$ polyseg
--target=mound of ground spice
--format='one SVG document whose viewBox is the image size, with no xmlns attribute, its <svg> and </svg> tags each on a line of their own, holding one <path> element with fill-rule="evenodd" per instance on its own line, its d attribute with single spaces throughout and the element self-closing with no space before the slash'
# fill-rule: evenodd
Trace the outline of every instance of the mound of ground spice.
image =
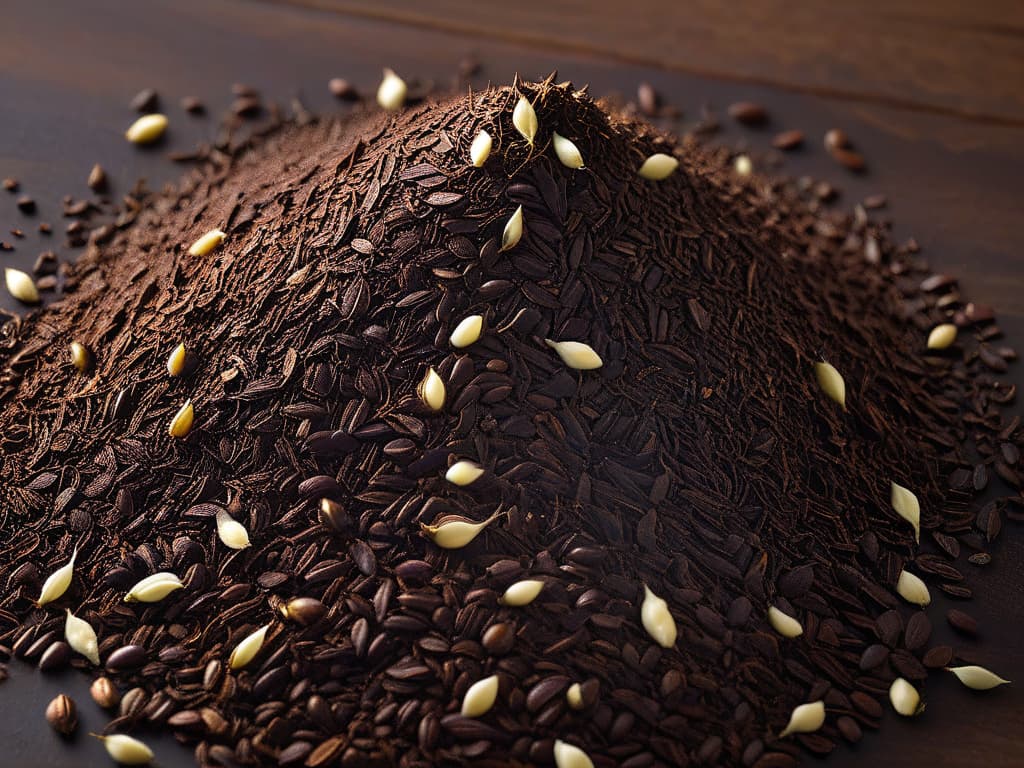
<svg viewBox="0 0 1024 768">
<path fill-rule="evenodd" d="M 108 733 L 171 728 L 204 765 L 407 766 L 795 766 L 803 749 L 822 754 L 878 725 L 892 681 L 903 677 L 920 690 L 930 668 L 952 663 L 952 648 L 931 646 L 928 613 L 896 592 L 904 571 L 956 597 L 970 596 L 956 563 L 962 542 L 983 551 L 999 532 L 1007 501 L 973 502 L 992 472 L 1018 488 L 1019 422 L 1000 415 L 1014 391 L 997 380 L 1012 353 L 987 344 L 997 331 L 987 310 L 962 304 L 951 279 L 930 275 L 911 247 L 896 247 L 868 217 L 827 211 L 799 184 L 736 173 L 729 151 L 671 139 L 564 86 L 545 81 L 416 106 L 400 114 L 285 127 L 235 157 L 218 156 L 150 203 L 75 268 L 66 299 L 4 327 L 0 343 L 0 639 L 25 659 L 69 657 L 63 644 L 66 608 L 94 628 L 105 673 L 125 696 Z M 183 584 L 156 602 L 124 602 L 138 581 L 164 571 Z M 70 589 L 39 608 L 42 583 L 78 550 Z M 780 736 L 797 706 L 824 703 L 820 729 Z M 520 93 L 534 105 L 539 130 L 531 146 L 512 123 Z M 676 156 L 679 169 L 657 182 L 637 172 L 655 152 Z M 828 361 L 846 391 L 842 407 L 818 385 L 819 362 Z M 555 131 L 578 148 L 584 169 L 563 166 L 551 145 Z M 951 348 L 927 350 L 930 329 L 951 321 L 960 331 Z M 470 164 L 470 144 L 483 128 L 494 146 L 482 168 Z M 215 228 L 227 237 L 206 254 L 190 256 L 188 247 Z M 75 340 L 92 355 L 80 373 L 65 350 Z M 576 370 L 568 362 L 597 354 L 601 367 Z M 915 537 L 910 498 L 920 502 L 920 543 Z M 101 670 L 76 653 L 70 663 L 96 676 Z M 491 521 L 472 538 L 464 521 Z"/>
</svg>

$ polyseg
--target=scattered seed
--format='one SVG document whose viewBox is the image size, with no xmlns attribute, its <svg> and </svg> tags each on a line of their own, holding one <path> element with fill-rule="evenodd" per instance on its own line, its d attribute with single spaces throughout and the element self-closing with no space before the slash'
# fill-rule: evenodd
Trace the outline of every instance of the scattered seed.
<svg viewBox="0 0 1024 768">
<path fill-rule="evenodd" d="M 475 343 L 481 336 L 483 325 L 483 316 L 479 315 L 470 315 L 462 320 L 455 328 L 450 337 L 450 342 L 453 347 L 458 348 L 465 348 Z"/>
<path fill-rule="evenodd" d="M 244 638 L 231 652 L 228 664 L 232 670 L 242 669 L 250 663 L 262 649 L 270 624 L 267 624 L 256 630 Z"/>
<path fill-rule="evenodd" d="M 554 744 L 553 751 L 555 762 L 557 768 L 594 768 L 593 763 L 588 754 L 578 747 L 569 743 L 556 739 Z"/>
<path fill-rule="evenodd" d="M 581 153 L 575 144 L 570 140 L 562 136 L 555 132 L 553 135 L 553 143 L 557 157 L 562 164 L 571 169 L 580 169 L 584 168 L 584 162 Z"/>
<path fill-rule="evenodd" d="M 773 139 L 772 145 L 776 148 L 782 150 L 791 150 L 800 147 L 804 141 L 804 133 L 799 130 L 787 130 L 776 135 Z"/>
<path fill-rule="evenodd" d="M 653 593 L 645 583 L 644 588 L 644 597 L 641 607 L 641 621 L 648 634 L 663 648 L 670 648 L 675 645 L 677 637 L 677 626 L 668 608 L 667 602 Z"/>
<path fill-rule="evenodd" d="M 566 366 L 576 370 L 591 370 L 599 368 L 604 364 L 601 358 L 588 344 L 580 342 L 570 341 L 556 342 L 550 339 L 545 339 L 545 343 L 556 352 Z"/>
<path fill-rule="evenodd" d="M 543 589 L 545 583 L 540 580 L 522 580 L 513 584 L 506 589 L 500 600 L 505 605 L 511 607 L 522 607 L 528 605 L 533 602 Z"/>
<path fill-rule="evenodd" d="M 803 628 L 799 621 L 774 606 L 768 608 L 768 619 L 770 624 L 775 631 L 787 638 L 794 638 L 803 634 Z"/>
<path fill-rule="evenodd" d="M 795 733 L 811 733 L 820 729 L 825 722 L 825 706 L 823 701 L 819 701 L 803 704 L 796 707 L 791 714 L 789 722 L 784 730 L 779 735 L 779 739 Z"/>
<path fill-rule="evenodd" d="M 190 432 L 193 426 L 194 414 L 194 409 L 191 400 L 188 400 L 178 411 L 171 421 L 168 430 L 170 436 L 180 439 L 184 439 Z"/>
<path fill-rule="evenodd" d="M 167 369 L 170 376 L 175 377 L 182 376 L 185 371 L 187 359 L 187 352 L 184 343 L 180 343 L 170 354 L 167 361 Z"/>
<path fill-rule="evenodd" d="M 481 477 L 485 471 L 483 468 L 471 461 L 462 460 L 453 464 L 447 471 L 445 476 L 446 480 L 458 486 L 467 486 L 473 483 Z"/>
<path fill-rule="evenodd" d="M 97 635 L 89 623 L 73 615 L 70 610 L 66 610 L 65 638 L 72 650 L 82 655 L 95 665 L 100 664 Z"/>
<path fill-rule="evenodd" d="M 930 333 L 927 342 L 927 348 L 931 350 L 939 350 L 948 348 L 955 342 L 957 335 L 957 329 L 955 325 L 947 323 L 936 326 Z"/>
<path fill-rule="evenodd" d="M 87 373 L 92 368 L 93 362 L 93 357 L 91 352 L 83 345 L 76 341 L 69 344 L 69 348 L 72 364 L 81 373 Z"/>
<path fill-rule="evenodd" d="M 107 736 L 91 734 L 102 741 L 106 750 L 111 758 L 122 765 L 146 765 L 152 762 L 154 754 L 146 744 L 132 737 L 122 734 L 115 734 Z"/>
<path fill-rule="evenodd" d="M 1009 684 L 1010 681 L 1002 678 L 982 666 L 971 665 L 967 666 L 951 667 L 947 670 L 954 674 L 966 687 L 978 690 L 989 690 L 1003 684 Z"/>
<path fill-rule="evenodd" d="M 76 730 L 78 722 L 76 705 L 70 697 L 64 694 L 59 694 L 48 703 L 45 713 L 46 720 L 54 730 L 63 736 L 69 736 Z"/>
<path fill-rule="evenodd" d="M 67 563 L 49 576 L 44 583 L 37 604 L 43 606 L 58 599 L 65 594 L 71 583 L 73 578 L 74 566 L 78 551 L 76 547 Z"/>
<path fill-rule="evenodd" d="M 899 595 L 908 602 L 923 607 L 928 605 L 931 600 L 929 591 L 925 583 L 917 576 L 905 570 L 900 572 L 896 588 Z"/>
<path fill-rule="evenodd" d="M 387 68 L 383 69 L 383 78 L 378 88 L 376 97 L 379 106 L 388 111 L 394 111 L 400 109 L 404 104 L 407 94 L 407 84 L 392 69 Z"/>
<path fill-rule="evenodd" d="M 159 102 L 159 95 L 154 89 L 146 88 L 137 93 L 132 99 L 130 103 L 130 108 L 135 111 L 143 113 L 152 112 L 158 108 Z"/>
<path fill-rule="evenodd" d="M 482 522 L 477 523 L 462 519 L 450 520 L 437 525 L 422 525 L 423 529 L 436 545 L 444 549 L 458 549 L 464 547 L 474 540 L 481 531 L 504 513 L 498 512 Z"/>
<path fill-rule="evenodd" d="M 498 252 L 505 252 L 515 247 L 519 242 L 523 233 L 524 218 L 521 204 L 507 221 L 503 230 L 501 246 Z"/>
<path fill-rule="evenodd" d="M 845 381 L 836 368 L 827 362 L 815 362 L 814 368 L 818 383 L 824 392 L 846 411 L 846 392 Z"/>
<path fill-rule="evenodd" d="M 131 142 L 137 144 L 150 144 L 155 142 L 163 136 L 168 126 L 168 120 L 166 116 L 161 114 L 148 114 L 138 119 L 126 130 L 125 137 Z"/>
<path fill-rule="evenodd" d="M 754 126 L 764 124 L 768 119 L 768 114 L 764 107 L 758 104 L 751 102 L 745 101 L 732 104 L 728 107 L 728 113 L 733 119 L 746 125 Z"/>
<path fill-rule="evenodd" d="M 432 366 L 428 370 L 418 389 L 418 393 L 421 400 L 425 405 L 433 411 L 440 411 L 444 406 L 446 397 L 445 384 Z"/>
<path fill-rule="evenodd" d="M 753 171 L 753 164 L 749 156 L 744 154 L 739 154 L 734 161 L 734 169 L 737 174 L 742 177 L 747 177 L 751 175 Z"/>
<path fill-rule="evenodd" d="M 250 546 L 250 541 L 248 532 L 244 526 L 229 515 L 227 511 L 222 509 L 216 514 L 216 522 L 218 538 L 227 547 L 237 550 L 244 549 Z"/>
<path fill-rule="evenodd" d="M 97 163 L 92 168 L 87 179 L 87 186 L 95 192 L 103 192 L 107 187 L 107 176 L 102 166 Z"/>
<path fill-rule="evenodd" d="M 916 495 L 908 489 L 892 481 L 891 486 L 891 506 L 901 517 L 912 525 L 915 533 L 915 540 L 920 542 L 920 506 Z"/>
<path fill-rule="evenodd" d="M 461 711 L 462 717 L 479 718 L 486 714 L 493 706 L 496 700 L 499 688 L 499 679 L 495 674 L 473 684 L 467 691 L 462 702 Z"/>
<path fill-rule="evenodd" d="M 127 593 L 124 598 L 124 602 L 136 602 L 153 603 L 162 600 L 173 591 L 184 588 L 184 584 L 175 574 L 168 572 L 159 572 L 137 582 Z"/>
<path fill-rule="evenodd" d="M 218 229 L 213 229 L 208 232 L 195 241 L 188 249 L 189 256 L 204 256 L 209 254 L 223 242 L 226 237 L 225 233 Z"/>
<path fill-rule="evenodd" d="M 531 103 L 525 97 L 520 96 L 514 109 L 512 118 L 514 127 L 532 148 L 538 129 L 538 121 L 536 113 Z"/>
<path fill-rule="evenodd" d="M 332 78 L 328 83 L 328 89 L 332 95 L 339 99 L 346 100 L 354 100 L 358 99 L 358 91 L 350 82 L 342 78 Z"/>
<path fill-rule="evenodd" d="M 26 273 L 20 270 L 9 267 L 5 269 L 5 281 L 8 292 L 16 299 L 25 304 L 37 304 L 40 300 L 40 296 L 37 288 L 31 277 Z"/>
<path fill-rule="evenodd" d="M 662 153 L 655 153 L 647 158 L 639 168 L 638 173 L 641 177 L 648 180 L 657 181 L 663 180 L 675 172 L 679 165 L 678 160 L 670 155 Z"/>
<path fill-rule="evenodd" d="M 921 704 L 919 692 L 905 679 L 901 677 L 895 680 L 891 685 L 889 693 L 890 700 L 895 711 L 900 715 L 909 717 L 919 715 L 925 707 Z"/>
</svg>

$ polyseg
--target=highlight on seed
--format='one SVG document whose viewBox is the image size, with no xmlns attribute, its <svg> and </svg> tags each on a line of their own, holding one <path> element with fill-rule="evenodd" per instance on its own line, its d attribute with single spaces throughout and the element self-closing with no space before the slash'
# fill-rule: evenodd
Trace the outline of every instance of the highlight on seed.
<svg viewBox="0 0 1024 768">
<path fill-rule="evenodd" d="M 472 143 L 470 149 L 470 156 L 472 165 L 478 168 L 483 166 L 487 160 L 491 152 L 492 146 L 492 138 L 488 131 L 481 129 L 477 134 Z"/>
<path fill-rule="evenodd" d="M 196 240 L 188 249 L 189 256 L 204 256 L 210 253 L 222 243 L 226 237 L 226 233 L 218 229 L 214 229 L 209 231 Z"/>
<path fill-rule="evenodd" d="M 521 95 L 513 111 L 513 124 L 516 129 L 528 143 L 532 148 L 538 129 L 538 121 L 536 113 L 531 103 Z"/>
<path fill-rule="evenodd" d="M 745 154 L 740 154 L 735 159 L 733 164 L 734 170 L 739 177 L 747 177 L 751 175 L 753 171 L 753 164 L 751 158 Z"/>
<path fill-rule="evenodd" d="M 407 83 L 389 68 L 384 68 L 383 73 L 383 78 L 378 88 L 376 96 L 379 106 L 388 111 L 393 111 L 402 107 L 405 101 L 407 93 Z"/>
<path fill-rule="evenodd" d="M 458 324 L 451 334 L 449 339 L 452 346 L 456 348 L 464 348 L 469 346 L 476 342 L 480 337 L 482 333 L 483 323 L 483 316 L 478 314 L 466 317 Z"/>
<path fill-rule="evenodd" d="M 428 370 L 418 388 L 418 394 L 422 402 L 432 411 L 439 411 L 444 407 L 446 396 L 446 390 L 444 382 L 432 366 Z"/>
<path fill-rule="evenodd" d="M 149 144 L 158 140 L 165 132 L 168 126 L 168 119 L 165 115 L 153 113 L 140 117 L 126 130 L 125 137 L 131 142 L 137 144 Z"/>
<path fill-rule="evenodd" d="M 188 400 L 179 410 L 172 419 L 168 429 L 170 436 L 180 439 L 184 439 L 190 432 L 193 425 L 194 417 L 194 409 L 191 400 Z"/>
<path fill-rule="evenodd" d="M 462 717 L 476 718 L 485 715 L 493 706 L 496 700 L 499 689 L 499 679 L 497 675 L 492 675 L 473 684 L 467 691 L 463 698 L 461 709 Z"/>
<path fill-rule="evenodd" d="M 915 540 L 920 542 L 920 504 L 916 495 L 908 489 L 894 482 L 891 482 L 891 506 L 902 518 L 911 524 L 915 533 Z"/>
<path fill-rule="evenodd" d="M 645 583 L 644 588 L 644 597 L 641 607 L 641 620 L 645 629 L 655 642 L 663 648 L 670 648 L 675 645 L 677 637 L 677 626 L 668 608 L 667 602 L 653 593 Z"/>
<path fill-rule="evenodd" d="M 820 387 L 828 396 L 846 410 L 846 392 L 845 381 L 836 368 L 827 362 L 814 362 L 814 368 L 815 374 Z"/>
<path fill-rule="evenodd" d="M 180 377 L 184 372 L 186 367 L 187 357 L 187 351 L 184 343 L 179 343 L 169 355 L 166 366 L 169 374 L 173 377 Z"/>
<path fill-rule="evenodd" d="M 25 304 L 37 304 L 40 300 L 40 295 L 37 286 L 31 277 L 23 271 L 13 268 L 7 267 L 5 270 L 5 281 L 8 292 L 16 299 Z"/>
<path fill-rule="evenodd" d="M 577 370 L 591 370 L 599 368 L 604 364 L 601 358 L 588 344 L 572 341 L 557 342 L 550 339 L 544 339 L 545 343 L 557 353 L 567 367 Z"/>
<path fill-rule="evenodd" d="M 575 144 L 569 139 L 560 135 L 557 132 L 553 134 L 553 145 L 557 156 L 560 162 L 565 166 L 572 169 L 580 169 L 584 168 L 584 162 L 580 151 Z"/>
<path fill-rule="evenodd" d="M 93 356 L 89 349 L 78 341 L 74 341 L 69 344 L 69 350 L 72 363 L 76 370 L 83 374 L 88 372 L 91 368 L 93 364 Z"/>
<path fill-rule="evenodd" d="M 824 701 L 819 701 L 803 704 L 796 707 L 791 714 L 790 719 L 785 729 L 780 733 L 779 737 L 783 738 L 794 733 L 811 733 L 821 728 L 825 720 L 825 710 Z"/>
<path fill-rule="evenodd" d="M 770 606 L 767 612 L 769 623 L 775 631 L 784 637 L 791 639 L 802 635 L 803 631 L 801 623 L 796 619 L 790 616 L 774 606 Z"/>
<path fill-rule="evenodd" d="M 957 337 L 957 329 L 956 325 L 949 323 L 939 325 L 932 329 L 927 340 L 927 348 L 930 350 L 941 350 L 950 347 L 955 341 Z"/>
<path fill-rule="evenodd" d="M 527 579 L 516 582 L 508 587 L 499 600 L 500 603 L 510 607 L 522 607 L 530 604 L 538 597 L 544 586 L 544 581 L 532 579 Z"/>
<path fill-rule="evenodd" d="M 102 741 L 109 756 L 115 761 L 124 765 L 145 765 L 151 763 L 154 758 L 154 752 L 143 742 L 130 736 L 122 734 L 115 734 L 107 736 L 96 734 L 90 734 Z"/>
<path fill-rule="evenodd" d="M 647 180 L 658 181 L 665 179 L 673 173 L 678 168 L 679 162 L 675 157 L 664 153 L 656 153 L 646 158 L 638 171 L 639 176 Z"/>
<path fill-rule="evenodd" d="M 75 562 L 77 555 L 77 547 L 75 547 L 69 562 L 52 573 L 44 583 L 36 605 L 42 606 L 59 599 L 67 590 L 72 582 Z"/>
<path fill-rule="evenodd" d="M 515 247 L 521 239 L 523 232 L 523 226 L 524 222 L 522 205 L 520 205 L 508 220 L 503 230 L 501 245 L 498 252 L 507 251 Z"/>
<path fill-rule="evenodd" d="M 261 649 L 265 641 L 266 635 L 271 625 L 267 624 L 252 632 L 236 645 L 229 657 L 229 666 L 233 671 L 243 668 L 253 660 Z"/>
<path fill-rule="evenodd" d="M 422 528 L 435 544 L 443 549 L 458 549 L 466 546 L 474 540 L 486 527 L 504 513 L 498 512 L 482 522 L 475 522 L 463 519 L 450 519 L 438 525 L 421 525 Z"/>
<path fill-rule="evenodd" d="M 473 462 L 465 460 L 460 460 L 448 468 L 445 476 L 446 480 L 458 486 L 467 486 L 471 484 L 481 477 L 486 472 L 483 468 Z"/>
</svg>

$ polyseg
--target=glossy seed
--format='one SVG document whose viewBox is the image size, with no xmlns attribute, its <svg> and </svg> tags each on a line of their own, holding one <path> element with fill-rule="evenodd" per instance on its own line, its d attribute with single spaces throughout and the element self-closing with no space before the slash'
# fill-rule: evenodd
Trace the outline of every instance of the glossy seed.
<svg viewBox="0 0 1024 768">
<path fill-rule="evenodd" d="M 166 131 L 168 124 L 167 116 L 160 114 L 148 114 L 139 118 L 127 129 L 125 136 L 130 142 L 138 144 L 149 144 L 158 140 Z"/>
<path fill-rule="evenodd" d="M 418 393 L 421 400 L 425 405 L 433 411 L 439 411 L 444 407 L 446 396 L 446 390 L 444 382 L 432 366 L 427 372 L 423 380 L 418 387 Z"/>
<path fill-rule="evenodd" d="M 139 740 L 124 734 L 117 734 L 106 736 L 91 734 L 103 742 L 106 750 L 111 758 L 122 765 L 145 765 L 151 763 L 155 755 L 146 744 Z"/>
<path fill-rule="evenodd" d="M 80 342 L 74 341 L 69 344 L 69 348 L 72 364 L 81 373 L 87 373 L 91 368 L 93 364 L 93 357 L 90 351 Z"/>
<path fill-rule="evenodd" d="M 209 231 L 196 240 L 188 249 L 189 256 L 204 256 L 210 253 L 222 243 L 226 237 L 226 233 L 218 229 L 214 229 Z"/>
<path fill-rule="evenodd" d="M 523 233 L 523 226 L 524 222 L 522 205 L 520 205 L 508 220 L 503 230 L 501 246 L 499 252 L 507 251 L 515 247 L 519 242 Z"/>
<path fill-rule="evenodd" d="M 99 708 L 110 709 L 118 705 L 121 699 L 120 692 L 111 680 L 106 677 L 99 677 L 90 685 L 90 695 Z"/>
<path fill-rule="evenodd" d="M 45 711 L 46 720 L 57 732 L 64 736 L 69 736 L 76 729 L 78 722 L 76 705 L 72 699 L 64 694 L 58 694 L 48 705 Z"/>
<path fill-rule="evenodd" d="M 734 161 L 734 169 L 737 174 L 742 177 L 747 177 L 751 175 L 753 171 L 753 164 L 751 159 L 748 155 L 742 154 L 736 157 Z"/>
<path fill-rule="evenodd" d="M 957 335 L 957 327 L 953 324 L 948 323 L 941 324 L 932 329 L 928 337 L 927 344 L 927 348 L 931 350 L 939 350 L 948 348 L 955 342 Z"/>
<path fill-rule="evenodd" d="M 75 562 L 77 555 L 77 546 L 73 551 L 71 558 L 66 564 L 52 573 L 44 583 L 37 604 L 42 606 L 60 598 L 67 590 L 72 582 Z"/>
<path fill-rule="evenodd" d="M 73 650 L 86 658 L 95 665 L 99 664 L 98 640 L 95 632 L 89 623 L 73 615 L 70 610 L 66 610 L 65 639 Z"/>
<path fill-rule="evenodd" d="M 675 645 L 677 637 L 677 626 L 665 600 L 654 594 L 645 583 L 644 588 L 644 597 L 641 607 L 641 621 L 646 631 L 658 645 L 664 648 L 670 648 Z"/>
<path fill-rule="evenodd" d="M 984 667 L 973 665 L 950 667 L 946 670 L 952 673 L 967 687 L 976 690 L 989 690 L 1000 685 L 1009 684 L 1009 680 L 1004 679 Z"/>
<path fill-rule="evenodd" d="M 474 540 L 479 533 L 503 513 L 496 513 L 483 522 L 476 523 L 465 520 L 451 520 L 436 526 L 421 525 L 423 529 L 436 545 L 444 549 L 458 549 L 464 547 Z"/>
<path fill-rule="evenodd" d="M 931 600 L 929 591 L 925 583 L 917 576 L 903 569 L 899 575 L 896 587 L 896 591 L 903 599 L 912 604 L 923 607 L 929 605 Z"/>
<path fill-rule="evenodd" d="M 383 78 L 378 88 L 376 96 L 378 104 L 385 110 L 393 111 L 402 107 L 405 101 L 407 93 L 407 84 L 392 70 L 386 67 L 383 71 Z"/>
<path fill-rule="evenodd" d="M 37 304 L 40 300 L 40 294 L 32 278 L 26 273 L 20 270 L 9 267 L 5 269 L 5 281 L 8 292 L 16 299 L 25 304 Z"/>
<path fill-rule="evenodd" d="M 310 626 L 321 620 L 328 612 L 327 606 L 319 600 L 309 597 L 299 597 L 291 600 L 281 606 L 280 611 L 285 618 L 295 621 L 303 626 Z"/>
<path fill-rule="evenodd" d="M 891 684 L 889 695 L 892 706 L 898 714 L 908 717 L 918 715 L 924 708 L 921 703 L 918 691 L 904 678 L 898 678 Z"/>
<path fill-rule="evenodd" d="M 586 753 L 581 748 L 563 741 L 556 739 L 553 750 L 555 761 L 557 768 L 594 768 L 594 764 Z"/>
<path fill-rule="evenodd" d="M 124 602 L 137 602 L 150 603 L 159 602 L 172 592 L 184 587 L 183 583 L 175 574 L 168 572 L 159 572 L 137 582 L 124 597 Z"/>
<path fill-rule="evenodd" d="M 521 96 L 516 105 L 513 112 L 513 124 L 516 129 L 527 141 L 530 146 L 532 146 L 538 130 L 538 121 L 536 113 L 533 107 L 527 99 Z"/>
<path fill-rule="evenodd" d="M 463 698 L 461 709 L 462 717 L 476 718 L 485 715 L 493 706 L 496 700 L 499 688 L 499 679 L 495 674 L 473 684 L 467 691 Z"/>
<path fill-rule="evenodd" d="M 482 167 L 488 158 L 492 148 L 492 138 L 486 130 L 480 130 L 472 142 L 470 149 L 471 162 L 474 167 Z"/>
<path fill-rule="evenodd" d="M 471 484 L 481 477 L 485 471 L 483 468 L 471 461 L 462 460 L 453 464 L 447 471 L 445 477 L 448 481 L 458 486 L 466 486 Z"/>
<path fill-rule="evenodd" d="M 476 342 L 481 336 L 483 325 L 483 315 L 470 315 L 462 320 L 453 331 L 450 337 L 450 342 L 453 347 L 458 348 L 464 348 L 469 346 Z"/>
<path fill-rule="evenodd" d="M 566 700 L 569 707 L 574 710 L 582 710 L 585 703 L 583 699 L 581 683 L 574 683 L 566 690 Z"/>
<path fill-rule="evenodd" d="M 181 376 L 185 370 L 187 358 L 187 352 L 184 343 L 180 343 L 170 354 L 167 361 L 167 369 L 169 374 L 173 377 Z"/>
<path fill-rule="evenodd" d="M 814 366 L 815 374 L 820 387 L 828 396 L 846 410 L 846 394 L 845 381 L 834 366 L 826 362 L 816 362 Z"/>
<path fill-rule="evenodd" d="M 601 358 L 589 345 L 581 342 L 571 341 L 556 342 L 550 339 L 544 339 L 545 343 L 557 353 L 565 365 L 576 370 L 591 370 L 599 368 L 604 364 Z"/>
<path fill-rule="evenodd" d="M 180 439 L 184 439 L 190 432 L 193 424 L 194 416 L 194 409 L 190 399 L 178 411 L 171 421 L 168 430 L 170 436 Z"/>
<path fill-rule="evenodd" d="M 679 162 L 675 157 L 662 153 L 657 153 L 648 157 L 640 167 L 638 173 L 641 177 L 648 180 L 657 181 L 663 180 L 672 174 L 678 168 Z"/>
<path fill-rule="evenodd" d="M 233 670 L 244 668 L 255 658 L 263 646 L 270 624 L 267 624 L 248 635 L 232 650 L 229 659 L 229 667 Z"/>
<path fill-rule="evenodd" d="M 538 580 L 521 580 L 509 586 L 502 595 L 500 602 L 509 607 L 522 607 L 528 605 L 533 602 L 543 589 L 545 582 Z"/>
<path fill-rule="evenodd" d="M 794 638 L 800 636 L 803 632 L 802 626 L 798 620 L 788 615 L 774 606 L 768 608 L 768 620 L 773 629 L 781 635 L 787 638 Z"/>
<path fill-rule="evenodd" d="M 565 166 L 572 169 L 580 169 L 584 168 L 584 162 L 581 153 L 575 144 L 570 140 L 560 135 L 556 132 L 553 136 L 553 143 L 556 154 L 560 162 Z"/>
<path fill-rule="evenodd" d="M 794 733 L 811 733 L 821 728 L 825 720 L 825 708 L 823 700 L 797 706 L 791 714 L 790 720 L 785 729 L 781 732 L 779 737 L 782 738 Z"/>
<path fill-rule="evenodd" d="M 232 518 L 226 510 L 220 509 L 216 516 L 216 524 L 218 537 L 225 546 L 237 550 L 244 549 L 250 546 L 250 541 L 248 533 L 244 525 Z"/>
<path fill-rule="evenodd" d="M 917 497 L 912 491 L 892 481 L 891 486 L 891 506 L 901 517 L 912 525 L 915 533 L 915 540 L 920 542 L 920 505 Z"/>
</svg>

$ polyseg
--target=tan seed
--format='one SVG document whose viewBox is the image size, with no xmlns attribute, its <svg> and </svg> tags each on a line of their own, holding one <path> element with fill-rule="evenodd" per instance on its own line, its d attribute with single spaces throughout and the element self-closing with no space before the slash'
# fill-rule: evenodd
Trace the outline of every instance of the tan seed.
<svg viewBox="0 0 1024 768">
<path fill-rule="evenodd" d="M 180 439 L 184 439 L 188 435 L 192 428 L 194 419 L 194 407 L 189 399 L 179 410 L 173 418 L 169 426 L 168 432 L 173 437 Z"/>
<path fill-rule="evenodd" d="M 64 694 L 60 694 L 48 703 L 45 713 L 48 723 L 59 733 L 64 736 L 70 736 L 77 727 L 78 722 L 76 705 L 70 697 Z"/>
</svg>

